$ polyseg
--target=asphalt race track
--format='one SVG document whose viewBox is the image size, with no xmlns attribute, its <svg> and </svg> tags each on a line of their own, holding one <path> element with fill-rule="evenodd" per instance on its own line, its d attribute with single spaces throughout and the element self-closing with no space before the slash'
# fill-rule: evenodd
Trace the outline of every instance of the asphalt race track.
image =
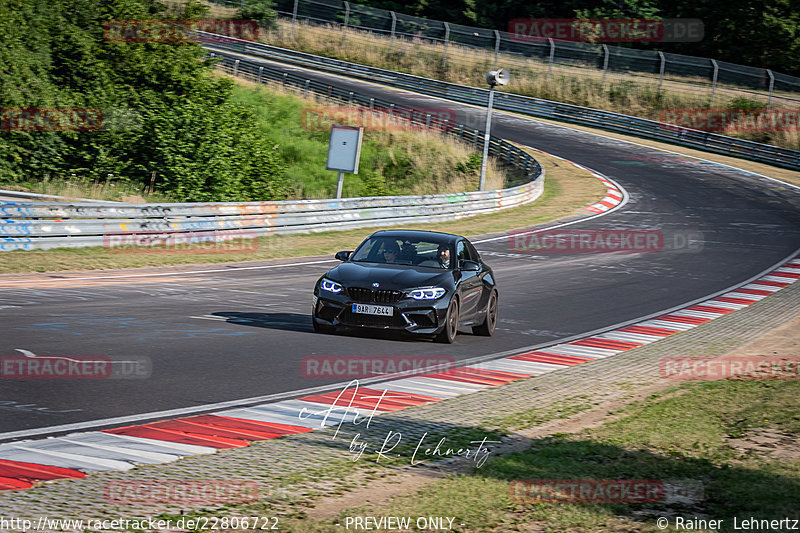
<svg viewBox="0 0 800 533">
<path fill-rule="evenodd" d="M 630 195 L 627 204 L 611 213 L 579 222 L 571 228 L 660 230 L 664 236 L 664 250 L 652 253 L 586 253 L 538 255 L 514 252 L 507 237 L 478 243 L 477 248 L 497 274 L 500 296 L 500 321 L 494 338 L 483 338 L 461 333 L 453 346 L 383 337 L 314 334 L 309 323 L 313 282 L 336 262 L 329 257 L 257 268 L 213 267 L 164 269 L 165 276 L 59 281 L 59 273 L 49 282 L 6 284 L 0 278 L 0 320 L 3 328 L 0 355 L 19 355 L 22 349 L 40 356 L 107 356 L 123 360 L 149 357 L 153 370 L 147 379 L 53 380 L 2 380 L 0 391 L 0 433 L 25 430 L 183 408 L 199 409 L 208 404 L 275 395 L 341 382 L 305 377 L 300 360 L 309 356 L 444 356 L 460 360 L 547 343 L 648 315 L 709 295 L 755 276 L 800 248 L 800 189 L 723 166 L 497 112 L 494 116 L 493 134 L 561 156 L 602 173 L 619 183 Z M 483 125 L 482 112 L 466 106 L 304 70 L 305 75 L 405 105 L 453 108 L 460 122 Z"/>
</svg>

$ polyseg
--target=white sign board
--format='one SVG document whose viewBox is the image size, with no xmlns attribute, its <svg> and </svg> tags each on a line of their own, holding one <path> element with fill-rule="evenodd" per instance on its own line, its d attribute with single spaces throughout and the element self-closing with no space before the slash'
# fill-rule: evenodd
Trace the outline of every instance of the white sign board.
<svg viewBox="0 0 800 533">
<path fill-rule="evenodd" d="M 331 132 L 327 160 L 327 170 L 349 173 L 350 174 L 358 174 L 358 169 L 363 131 L 363 127 L 342 126 L 333 124 L 331 127 Z"/>
</svg>

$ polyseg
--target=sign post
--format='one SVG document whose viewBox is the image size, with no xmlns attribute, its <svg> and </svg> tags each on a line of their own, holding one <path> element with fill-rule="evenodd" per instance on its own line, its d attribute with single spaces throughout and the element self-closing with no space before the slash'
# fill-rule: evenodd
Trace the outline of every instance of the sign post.
<svg viewBox="0 0 800 533">
<path fill-rule="evenodd" d="M 479 187 L 480 192 L 484 190 L 490 139 L 491 122 L 493 101 L 494 97 L 494 90 L 496 85 L 507 85 L 510 75 L 508 69 L 500 68 L 502 69 L 490 71 L 486 76 L 486 80 L 490 87 L 487 109 L 483 151 Z"/>
<path fill-rule="evenodd" d="M 336 199 L 341 198 L 344 173 L 358 174 L 358 170 L 363 133 L 363 127 L 344 126 L 333 124 L 331 130 L 326 169 L 338 172 L 337 194 Z"/>
</svg>

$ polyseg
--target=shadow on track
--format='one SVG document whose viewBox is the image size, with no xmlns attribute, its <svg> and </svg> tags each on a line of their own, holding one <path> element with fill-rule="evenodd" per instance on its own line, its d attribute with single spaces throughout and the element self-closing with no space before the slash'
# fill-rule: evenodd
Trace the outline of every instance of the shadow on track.
<svg viewBox="0 0 800 533">
<path fill-rule="evenodd" d="M 306 332 L 308 333 L 313 332 L 310 315 L 306 314 L 290 313 L 263 313 L 231 312 L 216 312 L 211 315 L 225 318 L 228 323 L 240 325 L 289 331 Z"/>
<path fill-rule="evenodd" d="M 225 318 L 228 323 L 247 326 L 307 333 L 313 332 L 310 314 L 284 313 L 215 312 L 210 315 Z M 430 342 L 429 339 L 406 336 L 399 333 L 379 330 L 366 330 L 339 328 L 336 333 L 331 333 L 327 335 L 342 335 L 351 337 L 372 338 L 411 342 Z M 323 337 L 326 333 L 318 333 Z"/>
</svg>

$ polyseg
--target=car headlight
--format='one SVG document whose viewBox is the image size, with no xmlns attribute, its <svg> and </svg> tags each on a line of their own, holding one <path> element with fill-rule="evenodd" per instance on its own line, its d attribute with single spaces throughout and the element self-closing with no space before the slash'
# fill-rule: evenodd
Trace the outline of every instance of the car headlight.
<svg viewBox="0 0 800 533">
<path fill-rule="evenodd" d="M 424 288 L 412 290 L 408 292 L 408 296 L 416 300 L 435 300 L 442 297 L 446 291 L 444 288 L 438 287 L 434 287 L 432 288 Z"/>
<path fill-rule="evenodd" d="M 320 285 L 320 289 L 329 292 L 336 294 L 340 293 L 343 289 L 341 284 L 330 280 L 326 278 L 322 278 Z"/>
</svg>

